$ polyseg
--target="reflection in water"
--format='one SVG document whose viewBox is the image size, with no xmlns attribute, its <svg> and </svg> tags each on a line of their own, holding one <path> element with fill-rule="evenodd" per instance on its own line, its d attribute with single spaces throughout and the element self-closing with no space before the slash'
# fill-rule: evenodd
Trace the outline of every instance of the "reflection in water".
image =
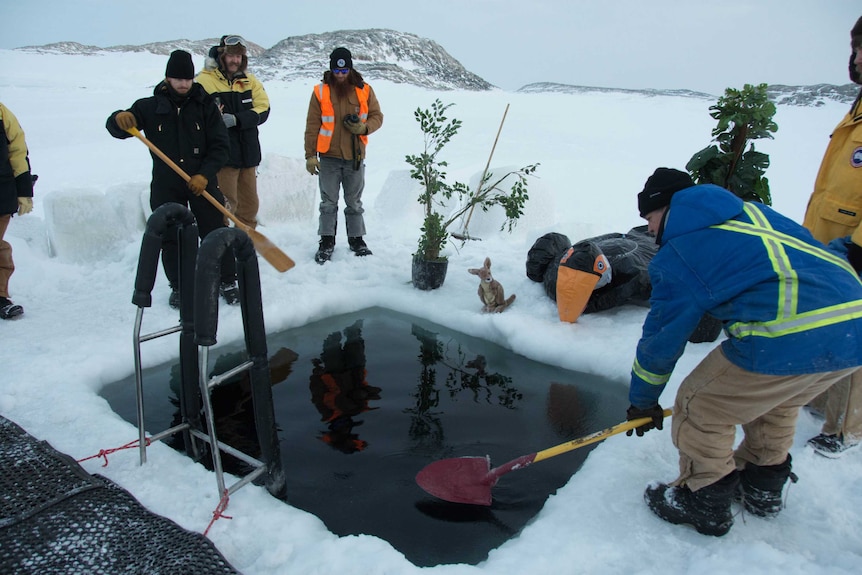
<svg viewBox="0 0 862 575">
<path fill-rule="evenodd" d="M 488 558 L 488 552 L 519 532 L 541 508 L 547 498 L 570 479 L 594 445 L 550 459 L 523 472 L 509 474 L 495 486 L 491 508 L 452 504 L 431 498 L 415 482 L 415 474 L 433 461 L 450 457 L 488 455 L 493 462 L 500 462 L 613 425 L 628 403 L 624 384 L 537 363 L 493 344 L 408 315 L 381 309 L 369 309 L 266 335 L 269 348 L 278 351 L 269 358 L 273 400 L 286 485 L 286 503 L 319 516 L 330 531 L 340 536 L 364 534 L 382 537 L 419 567 L 448 563 L 475 564 Z M 218 433 L 223 440 L 260 460 L 253 418 L 253 401 L 247 373 L 242 373 L 230 384 L 218 387 L 213 395 Z M 149 431 L 166 429 L 177 409 L 176 392 L 180 371 L 165 364 L 144 370 L 147 409 L 145 425 Z M 131 378 L 105 386 L 101 393 L 125 420 L 136 423 L 135 381 Z M 240 341 L 209 351 L 217 374 L 243 363 L 247 355 Z M 223 455 L 224 470 L 241 476 L 246 464 Z"/>
<path fill-rule="evenodd" d="M 367 375 L 365 352 L 365 344 L 362 338 L 362 319 L 344 329 L 345 342 L 342 348 L 342 334 L 338 332 L 330 333 L 325 339 L 320 357 L 312 359 L 313 369 L 309 384 L 312 402 L 321 415 L 321 421 L 327 422 L 327 430 L 317 437 L 338 451 L 349 454 L 364 450 L 369 444 L 352 431 L 356 427 L 362 425 L 362 420 L 354 420 L 354 416 L 376 408 L 369 407 L 369 401 L 380 399 L 381 388 L 369 385 L 366 379 Z"/>
<path fill-rule="evenodd" d="M 437 366 L 446 369 L 445 384 L 450 400 L 456 401 L 461 391 L 471 391 L 473 402 L 495 403 L 510 410 L 523 396 L 512 384 L 512 378 L 503 374 L 487 372 L 487 361 L 481 353 L 468 360 L 459 343 L 450 358 L 446 351 L 446 347 L 438 338 L 438 334 L 413 324 L 411 328 L 412 335 L 418 339 L 420 344 L 419 359 L 421 366 L 417 389 L 411 395 L 415 400 L 414 405 L 403 411 L 412 415 L 409 434 L 417 451 L 431 453 L 440 451 L 444 444 L 444 433 L 440 417 L 443 413 L 431 410 L 439 406 L 441 392 L 437 387 Z"/>
</svg>

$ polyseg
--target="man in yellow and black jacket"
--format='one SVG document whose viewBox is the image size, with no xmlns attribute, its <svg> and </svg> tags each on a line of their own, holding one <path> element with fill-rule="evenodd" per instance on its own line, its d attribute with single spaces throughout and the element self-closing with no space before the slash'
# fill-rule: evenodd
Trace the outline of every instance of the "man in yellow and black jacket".
<svg viewBox="0 0 862 575">
<path fill-rule="evenodd" d="M 862 271 L 862 90 L 850 110 L 833 131 L 818 173 L 814 189 L 809 201 L 803 224 L 816 239 L 826 244 L 838 238 L 850 237 L 846 245 L 848 259 L 857 272 Z M 819 434 L 807 442 L 819 454 L 833 458 L 843 455 L 848 449 L 862 444 L 862 370 L 831 387 L 813 402 L 814 407 L 821 408 L 826 418 Z M 851 30 L 851 54 L 849 66 L 849 76 L 854 83 L 862 84 L 862 16 Z"/>
<path fill-rule="evenodd" d="M 222 118 L 227 129 L 230 141 L 230 156 L 228 162 L 218 173 L 219 186 L 227 201 L 229 210 L 243 223 L 253 228 L 257 226 L 259 199 L 257 191 L 256 172 L 262 158 L 258 127 L 268 119 L 270 112 L 270 101 L 261 82 L 248 71 L 247 43 L 240 35 L 227 35 L 222 37 L 219 45 L 212 47 L 206 60 L 204 69 L 195 79 L 215 100 L 222 112 Z"/>
<path fill-rule="evenodd" d="M 0 319 L 10 319 L 24 314 L 22 306 L 13 303 L 9 298 L 8 283 L 15 268 L 12 257 L 12 246 L 3 239 L 13 214 L 23 215 L 29 213 L 33 207 L 33 179 L 31 175 L 25 134 L 17 119 L 10 110 L 0 103 L 0 127 L 5 137 L 0 140 Z"/>
</svg>

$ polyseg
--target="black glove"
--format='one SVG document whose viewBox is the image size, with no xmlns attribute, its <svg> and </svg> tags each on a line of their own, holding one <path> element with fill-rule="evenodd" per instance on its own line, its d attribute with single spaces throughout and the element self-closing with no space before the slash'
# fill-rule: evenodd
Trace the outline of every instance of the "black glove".
<svg viewBox="0 0 862 575">
<path fill-rule="evenodd" d="M 641 409 L 631 405 L 626 412 L 627 417 L 627 421 L 648 417 L 651 418 L 651 421 L 633 429 L 628 430 L 626 433 L 627 436 L 631 436 L 633 431 L 636 432 L 638 437 L 642 436 L 648 431 L 654 428 L 661 430 L 663 429 L 664 412 L 662 408 L 658 403 L 653 406 L 645 409 Z"/>
<path fill-rule="evenodd" d="M 847 244 L 847 259 L 857 273 L 862 273 L 862 247 L 852 242 Z"/>
<path fill-rule="evenodd" d="M 367 133 L 368 129 L 366 124 L 360 121 L 355 122 L 351 122 L 344 119 L 343 124 L 352 134 L 359 135 L 363 135 Z"/>
</svg>

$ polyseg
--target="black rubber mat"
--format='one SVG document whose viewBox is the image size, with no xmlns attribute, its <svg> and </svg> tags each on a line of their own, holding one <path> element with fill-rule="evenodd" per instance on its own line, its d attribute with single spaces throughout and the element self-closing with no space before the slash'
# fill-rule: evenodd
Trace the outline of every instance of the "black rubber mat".
<svg viewBox="0 0 862 575">
<path fill-rule="evenodd" d="M 130 494 L 104 477 L 90 475 L 73 459 L 55 450 L 48 443 L 38 441 L 12 422 L 0 416 L 0 555 L 0 574 L 120 574 L 201 575 L 238 573 L 205 536 L 181 528 L 173 521 L 149 512 Z"/>
</svg>

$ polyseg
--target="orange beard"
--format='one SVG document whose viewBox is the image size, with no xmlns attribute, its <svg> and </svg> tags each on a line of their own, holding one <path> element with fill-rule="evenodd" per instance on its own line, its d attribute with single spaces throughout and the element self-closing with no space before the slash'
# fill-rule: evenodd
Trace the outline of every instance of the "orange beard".
<svg viewBox="0 0 862 575">
<path fill-rule="evenodd" d="M 331 87 L 337 99 L 341 100 L 345 99 L 349 97 L 349 93 L 354 89 L 352 85 L 348 80 L 342 81 L 337 81 L 332 83 Z"/>
</svg>

